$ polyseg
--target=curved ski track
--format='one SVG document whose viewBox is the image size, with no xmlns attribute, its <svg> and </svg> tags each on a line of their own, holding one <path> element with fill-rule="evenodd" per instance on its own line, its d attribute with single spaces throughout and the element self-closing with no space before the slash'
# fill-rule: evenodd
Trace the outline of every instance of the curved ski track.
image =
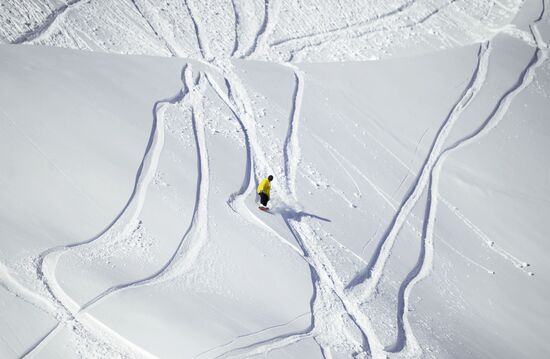
<svg viewBox="0 0 550 359">
<path fill-rule="evenodd" d="M 220 356 L 238 354 L 251 355 L 255 353 L 268 351 L 294 342 L 312 336 L 322 335 L 322 326 L 330 326 L 331 322 L 317 323 L 322 318 L 330 318 L 331 308 L 317 308 L 319 295 L 334 296 L 345 310 L 339 315 L 345 315 L 363 334 L 363 346 L 362 351 L 371 351 L 375 357 L 383 357 L 381 346 L 375 336 L 370 320 L 363 314 L 358 305 L 344 295 L 344 285 L 338 277 L 329 260 L 319 248 L 315 240 L 313 232 L 307 224 L 301 222 L 299 217 L 294 224 L 293 214 L 283 214 L 283 219 L 299 244 L 304 258 L 310 267 L 313 288 L 316 288 L 312 302 L 312 327 L 301 333 L 296 333 L 275 338 L 228 351 Z M 284 165 L 288 174 L 286 186 L 289 192 L 283 198 L 284 203 L 294 202 L 296 198 L 292 183 L 295 181 L 297 166 L 299 159 L 297 155 L 299 149 L 297 128 L 300 114 L 301 98 L 303 91 L 303 79 L 299 70 L 293 67 L 296 85 L 293 97 L 293 102 L 285 144 Z M 255 160 L 251 164 L 256 164 L 263 159 L 263 155 L 258 156 L 257 151 L 262 147 L 247 144 L 247 148 L 256 151 Z M 237 200 L 246 196 L 254 186 L 251 180 L 247 191 L 237 195 Z M 254 165 L 251 171 L 256 173 L 258 169 Z M 219 97 L 224 97 L 220 90 L 217 90 Z M 244 206 L 239 206 L 238 212 L 242 212 Z M 242 112 L 233 110 L 237 116 Z M 249 107 L 244 104 L 241 109 Z M 253 121 L 247 123 L 255 125 Z M 247 134 L 251 128 L 247 128 Z M 324 314 L 318 314 L 319 310 Z M 294 151 L 293 156 L 289 154 Z M 232 108 L 231 104 L 227 105 Z"/>
<path fill-rule="evenodd" d="M 164 141 L 164 130 L 163 117 L 158 115 L 159 107 L 165 103 L 174 104 L 182 100 L 186 94 L 182 90 L 172 98 L 158 101 L 153 105 L 153 122 L 147 146 L 141 162 L 136 174 L 132 193 L 123 208 L 110 224 L 96 236 L 87 240 L 66 245 L 57 246 L 46 250 L 40 254 L 37 260 L 37 275 L 57 309 L 56 318 L 62 323 L 73 320 L 87 330 L 89 326 L 84 325 L 81 317 L 75 318 L 82 310 L 60 287 L 55 278 L 55 269 L 59 256 L 70 249 L 89 244 L 102 237 L 110 231 L 119 228 L 119 235 L 124 235 L 137 219 L 143 207 L 148 185 L 155 175 Z M 58 331 L 52 331 L 33 347 L 27 351 L 27 355 L 32 353 L 40 346 L 42 342 Z M 94 326 L 96 320 L 85 320 Z M 188 68 L 183 67 L 182 77 Z M 142 348 L 135 348 L 138 352 L 142 352 Z"/>
<path fill-rule="evenodd" d="M 400 292 L 399 319 L 399 333 L 397 341 L 393 349 L 398 351 L 403 348 L 405 339 L 415 338 L 409 320 L 409 300 L 411 291 L 416 284 L 429 276 L 433 265 L 435 222 L 439 198 L 438 190 L 441 171 L 446 159 L 453 153 L 477 141 L 492 131 L 501 121 L 515 97 L 532 83 L 535 71 L 548 59 L 548 55 L 544 48 L 542 39 L 536 28 L 536 23 L 542 19 L 545 9 L 544 0 L 542 0 L 542 7 L 540 15 L 530 27 L 537 45 L 532 57 L 516 82 L 511 88 L 504 93 L 490 114 L 476 131 L 465 137 L 457 143 L 447 148 L 439 157 L 431 173 L 428 196 L 428 210 L 421 252 L 418 265 L 411 272 L 407 281 L 402 284 Z M 526 268 L 525 264 L 498 247 L 493 250 L 506 259 L 512 261 L 519 268 Z M 487 63 L 484 67 L 488 67 L 488 59 L 484 59 Z M 526 274 L 533 275 L 532 271 Z"/>
<path fill-rule="evenodd" d="M 391 250 L 399 232 L 414 207 L 420 198 L 429 181 L 430 174 L 438 158 L 444 149 L 443 147 L 447 138 L 451 132 L 454 125 L 463 111 L 479 91 L 483 84 L 486 72 L 485 62 L 482 61 L 487 52 L 488 44 L 480 46 L 478 57 L 478 63 L 469 84 L 465 89 L 460 98 L 449 113 L 438 132 L 423 166 L 411 192 L 406 197 L 403 203 L 399 208 L 385 237 L 380 243 L 367 267 L 352 280 L 348 286 L 348 290 L 357 287 L 366 287 L 361 290 L 364 297 L 370 297 L 377 285 L 382 275 L 385 264 L 391 253 Z"/>
<path fill-rule="evenodd" d="M 274 25 L 277 21 L 279 14 L 279 1 L 269 0 L 264 0 L 264 15 L 263 20 L 254 38 L 252 45 L 244 53 L 241 57 L 243 59 L 249 58 L 253 56 L 259 49 L 261 50 L 265 45 L 266 38 L 268 37 L 273 30 Z"/>
<path fill-rule="evenodd" d="M 202 118 L 202 106 L 200 102 L 204 89 L 201 75 L 197 83 L 193 83 L 191 70 L 185 72 L 185 84 L 189 91 L 189 98 L 184 98 L 184 104 L 191 108 L 191 124 L 193 129 L 195 144 L 197 151 L 197 161 L 198 171 L 196 195 L 192 218 L 190 224 L 172 255 L 165 265 L 156 272 L 145 278 L 112 287 L 95 297 L 81 308 L 81 312 L 87 311 L 109 297 L 123 290 L 162 283 L 186 272 L 196 259 L 203 247 L 208 236 L 207 202 L 209 191 L 209 181 L 208 158 L 204 128 L 204 122 Z"/>
</svg>

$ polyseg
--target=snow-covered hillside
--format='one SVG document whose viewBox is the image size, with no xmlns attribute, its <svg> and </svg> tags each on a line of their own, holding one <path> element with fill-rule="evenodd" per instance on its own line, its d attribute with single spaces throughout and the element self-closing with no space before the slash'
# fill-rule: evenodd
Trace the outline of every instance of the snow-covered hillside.
<svg viewBox="0 0 550 359">
<path fill-rule="evenodd" d="M 550 283 L 549 249 L 544 228 L 550 213 L 550 169 L 546 156 L 550 151 L 550 66 L 547 60 L 550 25 L 544 1 L 407 0 L 403 1 L 201 1 L 4 0 L 0 5 L 0 165 L 0 317 L 0 358 L 146 357 L 191 358 L 264 357 L 273 358 L 545 358 L 550 356 L 550 345 L 546 340 L 550 319 L 545 309 Z M 270 173 L 274 176 L 269 214 L 257 210 L 256 185 Z"/>
</svg>

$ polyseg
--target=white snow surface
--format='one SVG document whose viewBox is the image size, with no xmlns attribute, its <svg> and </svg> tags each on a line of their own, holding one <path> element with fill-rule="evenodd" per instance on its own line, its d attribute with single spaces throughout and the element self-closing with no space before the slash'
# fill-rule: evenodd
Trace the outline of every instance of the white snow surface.
<svg viewBox="0 0 550 359">
<path fill-rule="evenodd" d="M 398 0 L 392 1 L 180 0 L 3 0 L 0 4 L 0 166 L 0 358 L 550 358 L 548 299 L 550 292 L 549 246 L 545 228 L 550 214 L 550 123 L 549 17 L 547 0 Z M 271 173 L 274 177 L 269 213 L 259 211 L 255 191 L 259 181 Z"/>
</svg>

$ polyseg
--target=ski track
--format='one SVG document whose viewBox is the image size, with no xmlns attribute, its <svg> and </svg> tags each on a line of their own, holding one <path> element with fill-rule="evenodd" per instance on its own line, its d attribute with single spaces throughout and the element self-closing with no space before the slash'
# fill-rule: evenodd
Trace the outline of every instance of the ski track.
<svg viewBox="0 0 550 359">
<path fill-rule="evenodd" d="M 466 256 L 461 252 L 445 240 L 437 235 L 436 233 L 435 235 L 437 240 L 441 242 L 442 243 L 467 262 L 481 269 L 491 275 L 495 274 L 495 271 L 491 269 L 486 267 L 479 263 Z M 438 199 L 442 200 L 440 199 L 444 198 L 439 195 Z"/>
<path fill-rule="evenodd" d="M 376 358 L 382 358 L 384 355 L 380 344 L 374 332 L 373 326 L 367 316 L 363 314 L 357 301 L 349 298 L 344 291 L 344 285 L 333 267 L 331 262 L 322 250 L 317 243 L 318 239 L 306 223 L 301 222 L 295 222 L 290 216 L 282 216 L 286 224 L 306 255 L 311 261 L 310 268 L 312 272 L 312 281 L 320 287 L 319 292 L 324 293 L 334 293 L 335 297 L 342 304 L 344 311 L 339 315 L 347 315 L 351 321 L 363 335 L 364 346 L 363 351 L 369 351 Z M 331 324 L 326 322 L 318 325 L 320 327 L 318 336 L 322 334 L 322 328 Z M 327 308 L 321 308 L 321 314 L 331 313 L 333 309 Z M 314 311 L 314 322 L 317 321 L 318 314 Z"/>
<path fill-rule="evenodd" d="M 328 258 L 318 245 L 314 234 L 307 224 L 303 223 L 301 217 L 298 217 L 299 224 L 295 226 L 291 215 L 283 214 L 284 220 L 293 235 L 302 248 L 303 253 L 311 260 L 310 268 L 322 291 L 329 289 L 339 300 L 349 318 L 363 335 L 364 350 L 369 350 L 375 355 L 381 355 L 379 342 L 375 337 L 370 320 L 364 315 L 353 301 L 349 301 L 343 290 L 344 286 Z M 295 75 L 295 87 L 289 121 L 287 135 L 285 139 L 283 157 L 287 189 L 293 201 L 298 201 L 296 187 L 297 170 L 300 159 L 299 131 L 299 123 L 304 87 L 304 80 L 302 72 L 295 66 L 291 66 Z"/>
<path fill-rule="evenodd" d="M 44 297 L 30 290 L 14 278 L 10 273 L 9 269 L 2 263 L 0 263 L 0 286 L 7 290 L 10 293 L 35 307 L 45 313 L 53 316 L 57 312 L 57 307 L 54 305 Z"/>
<path fill-rule="evenodd" d="M 54 327 L 43 336 L 23 353 L 20 357 L 21 358 L 26 358 L 30 356 L 32 354 L 37 352 L 49 342 L 62 327 L 61 322 L 58 322 Z"/>
<path fill-rule="evenodd" d="M 240 120 L 242 124 L 246 129 L 243 133 L 255 133 L 255 122 L 250 120 L 254 118 L 248 117 L 245 123 L 244 116 L 251 116 L 252 112 L 248 108 L 252 107 L 240 81 L 233 78 L 229 80 L 226 76 L 226 85 L 228 89 L 227 98 L 218 86 L 214 86 L 217 93 Z M 239 356 L 245 351 L 249 356 L 258 353 L 264 353 L 279 347 L 291 344 L 315 333 L 315 324 L 316 320 L 315 309 L 317 295 L 315 290 L 311 301 L 312 311 L 312 326 L 303 332 L 280 336 L 248 345 L 244 347 L 233 349 L 219 357 L 229 357 L 238 352 Z M 334 281 L 337 277 L 332 269 L 333 277 L 328 276 L 324 268 L 331 265 L 328 259 L 319 264 L 317 255 L 308 255 L 310 249 L 303 241 L 296 228 L 290 222 L 288 215 L 282 215 L 289 229 L 302 249 L 303 257 L 308 264 L 312 275 L 313 288 L 320 287 L 323 291 L 336 292 Z M 293 98 L 292 112 L 289 117 L 289 128 L 287 132 L 285 151 L 290 151 L 291 147 L 298 148 L 298 123 L 302 93 L 300 89 L 301 77 L 295 72 L 295 94 Z M 240 204 L 233 208 L 240 214 L 245 214 L 245 218 L 250 216 L 245 209 L 244 200 L 254 188 L 254 183 L 251 176 L 244 176 L 249 177 L 250 181 L 246 191 L 234 195 L 230 202 Z M 255 173 L 257 179 L 258 163 L 263 163 L 266 168 L 268 166 L 260 146 L 254 145 L 250 135 L 247 140 L 251 142 L 246 147 L 255 151 L 252 157 L 250 171 Z M 362 329 L 366 326 L 370 328 L 370 323 L 363 318 L 359 319 L 360 313 L 350 314 L 346 312 L 349 317 L 362 333 L 371 329 Z M 287 180 L 287 188 L 292 189 L 289 178 L 295 176 L 295 166 L 285 163 L 285 167 L 289 169 L 289 176 Z M 295 197 L 293 192 L 287 193 L 284 197 Z M 351 306 L 339 297 L 344 307 Z M 344 288 L 338 278 L 339 288 Z M 288 198 L 284 199 L 284 203 L 289 202 Z M 288 153 L 284 158 L 289 159 Z M 320 273 L 318 268 L 323 268 Z"/>
<path fill-rule="evenodd" d="M 393 206 L 391 198 L 384 190 L 379 187 L 367 176 L 361 171 L 350 161 L 343 156 L 340 152 L 327 142 L 318 136 L 314 134 L 313 136 L 322 146 L 326 148 L 333 158 L 344 168 L 346 168 L 340 163 L 344 162 L 354 170 L 360 177 L 364 179 L 371 188 L 387 203 Z M 353 182 L 359 194 L 361 195 L 360 189 L 357 183 L 349 172 L 346 169 L 345 171 Z M 341 161 L 336 160 L 337 155 Z"/>
<path fill-rule="evenodd" d="M 80 7 L 91 2 L 93 0 L 77 0 L 74 1 L 55 17 L 51 23 L 49 23 L 39 31 L 34 33 L 30 38 L 22 41 L 18 44 L 27 43 L 31 43 L 29 42 L 35 43 L 40 40 L 44 36 L 49 35 L 51 31 L 56 28 L 58 22 L 64 19 L 70 11 L 75 11 Z M 76 42 L 74 38 L 71 39 Z"/>
<path fill-rule="evenodd" d="M 254 40 L 250 47 L 245 52 L 241 58 L 247 58 L 253 55 L 256 51 L 262 38 L 264 37 L 268 28 L 269 21 L 270 14 L 269 16 L 270 8 L 270 0 L 264 0 L 264 14 L 262 22 L 256 34 L 255 35 Z"/>
<path fill-rule="evenodd" d="M 204 351 L 196 355 L 194 358 L 199 358 L 207 354 L 224 349 L 233 345 L 241 339 L 249 338 L 279 328 L 283 328 L 293 323 L 307 315 L 312 315 L 308 312 L 300 315 L 296 317 L 285 323 L 280 324 L 267 327 L 260 330 L 256 331 L 246 334 L 240 335 L 229 341 L 225 343 L 220 345 Z M 220 354 L 221 356 L 226 355 L 232 350 L 230 349 Z"/>
<path fill-rule="evenodd" d="M 318 346 L 321 353 L 323 359 L 332 359 L 332 356 L 329 348 L 325 348 L 324 345 L 321 344 L 317 338 L 313 338 Z"/>
<path fill-rule="evenodd" d="M 344 292 L 344 286 L 333 267 L 330 261 L 318 245 L 314 234 L 307 224 L 301 221 L 301 217 L 290 213 L 282 213 L 284 221 L 307 259 L 312 275 L 312 282 L 315 289 L 318 285 L 320 293 L 334 293 L 343 307 L 345 314 L 363 335 L 364 350 L 370 351 L 375 357 L 383 357 L 382 348 L 376 337 L 370 320 L 362 313 L 357 302 L 349 299 Z M 296 195 L 292 184 L 296 177 L 297 166 L 287 162 L 292 161 L 299 161 L 298 156 L 289 156 L 290 151 L 299 151 L 298 134 L 301 100 L 303 93 L 301 89 L 303 81 L 298 69 L 294 68 L 295 78 L 295 88 L 284 149 L 287 154 L 283 154 L 284 166 L 287 170 L 286 185 L 289 191 L 283 198 L 284 203 L 296 201 Z M 271 350 L 270 344 L 285 345 L 286 337 L 282 339 L 275 339 L 266 343 L 261 343 L 260 348 L 253 344 L 254 352 L 265 352 Z M 318 314 L 313 308 L 312 332 L 316 332 Z M 316 306 L 317 294 L 312 299 L 312 308 Z M 321 308 L 322 311 L 331 312 L 328 308 Z M 307 335 L 307 333 L 296 334 L 300 336 Z M 330 323 L 322 323 L 322 325 L 330 325 Z M 261 147 L 252 147 L 258 149 Z"/>
<path fill-rule="evenodd" d="M 20 35 L 9 43 L 13 44 L 20 44 L 32 41 L 38 38 L 55 24 L 58 20 L 58 18 L 63 17 L 67 10 L 80 3 L 84 2 L 86 3 L 91 0 L 71 0 L 73 1 L 68 1 L 59 7 L 53 10 L 52 13 L 47 16 L 43 23 L 39 25 L 34 29 L 32 29 Z"/>
<path fill-rule="evenodd" d="M 197 164 L 198 170 L 196 195 L 192 218 L 190 224 L 172 255 L 165 265 L 156 272 L 145 278 L 112 287 L 97 296 L 82 307 L 80 312 L 86 312 L 98 305 L 109 297 L 124 290 L 150 285 L 160 284 L 186 272 L 195 261 L 202 249 L 208 237 L 207 201 L 209 192 L 209 177 L 208 158 L 204 128 L 204 122 L 202 118 L 202 104 L 199 104 L 204 90 L 202 75 L 196 84 L 192 78 L 192 71 L 185 71 L 184 80 L 185 86 L 188 90 L 189 97 L 183 98 L 183 102 L 191 108 L 191 119 L 197 153 Z"/>
<path fill-rule="evenodd" d="M 237 52 L 239 48 L 240 18 L 239 12 L 238 12 L 235 0 L 231 0 L 231 3 L 234 16 L 234 45 L 229 57 L 234 57 Z"/>
<path fill-rule="evenodd" d="M 177 57 L 178 53 L 172 45 L 167 41 L 165 37 L 161 36 L 160 35 L 155 28 L 144 12 L 138 5 L 136 1 L 137 0 L 130 0 L 137 12 L 143 19 L 146 23 L 147 25 L 159 41 L 164 45 L 171 55 L 173 57 Z"/>
<path fill-rule="evenodd" d="M 236 197 L 245 193 L 250 183 L 252 169 L 252 157 L 250 145 L 250 141 L 247 129 L 240 117 L 238 111 L 234 102 L 229 99 L 232 98 L 231 89 L 228 80 L 224 78 L 227 91 L 225 94 L 215 81 L 211 78 L 210 74 L 206 73 L 206 78 L 210 86 L 225 105 L 229 108 L 239 125 L 239 127 L 243 134 L 246 154 L 245 171 L 241 188 L 232 194 L 227 202 L 230 207 L 235 211 L 232 205 Z"/>
<path fill-rule="evenodd" d="M 413 332 L 409 319 L 409 310 L 410 296 L 414 286 L 429 275 L 433 266 L 433 258 L 434 248 L 433 244 L 436 208 L 438 203 L 436 190 L 438 182 L 438 166 L 442 157 L 449 150 L 445 149 L 442 153 L 438 150 L 431 166 L 423 168 L 419 179 L 413 192 L 418 190 L 420 196 L 426 187 L 428 187 L 428 194 L 426 215 L 423 228 L 420 252 L 417 263 L 407 276 L 406 280 L 399 286 L 397 312 L 397 337 L 395 342 L 385 349 L 390 352 L 400 352 L 404 349 L 419 356 L 422 350 Z M 491 51 L 490 43 L 488 42 L 481 46 L 478 56 L 478 63 L 471 81 L 466 91 L 457 104 L 464 103 L 459 107 L 454 107 L 448 119 L 453 120 L 454 112 L 454 121 L 458 119 L 462 111 L 478 93 L 484 85 L 488 71 Z M 436 138 L 433 149 L 428 156 L 428 164 L 441 135 L 445 133 L 444 128 Z M 423 175 L 428 182 L 419 187 Z M 445 142 L 447 135 L 443 136 L 440 146 Z M 451 122 L 447 134 L 450 133 L 453 122 Z M 411 210 L 417 202 L 415 201 Z M 458 112 L 453 111 L 458 108 Z M 398 232 L 394 232 L 396 237 Z M 381 280 L 377 277 L 376 281 Z M 410 196 L 405 203 L 409 201 Z"/>
<path fill-rule="evenodd" d="M 197 83 L 192 84 L 192 72 L 185 66 L 183 75 L 185 87 L 192 97 L 191 103 L 192 109 L 192 123 L 197 149 L 198 164 L 199 168 L 197 196 L 193 217 L 189 228 L 183 237 L 177 249 L 166 265 L 154 274 L 144 279 L 112 287 L 100 294 L 84 305 L 72 315 L 71 319 L 86 317 L 93 324 L 109 334 L 117 340 L 133 348 L 135 352 L 145 356 L 153 356 L 146 352 L 121 336 L 87 313 L 87 311 L 107 298 L 112 295 L 126 289 L 155 284 L 168 280 L 188 270 L 198 255 L 207 238 L 207 206 L 206 199 L 208 195 L 208 160 L 206 152 L 206 146 L 203 121 L 197 126 L 195 106 L 199 107 L 195 101 L 202 98 L 202 91 L 196 91 Z M 157 121 L 156 112 L 158 104 L 169 103 L 174 104 L 185 100 L 186 93 L 182 90 L 179 95 L 169 100 L 158 101 L 155 105 L 155 120 L 158 133 L 163 133 L 163 121 Z M 141 206 L 145 195 L 145 191 L 140 198 Z M 155 170 L 147 173 L 156 174 L 156 165 Z M 48 334 L 43 340 L 48 339 Z M 199 92 L 198 96 L 193 92 Z M 192 233 L 192 239 L 188 238 Z"/>
<path fill-rule="evenodd" d="M 153 123 L 148 142 L 141 162 L 136 174 L 132 193 L 123 208 L 111 223 L 97 235 L 87 240 L 66 245 L 55 246 L 44 251 L 37 257 L 37 276 L 48 293 L 57 309 L 56 319 L 63 323 L 72 320 L 78 322 L 76 316 L 80 311 L 78 304 L 71 299 L 63 290 L 55 278 L 55 270 L 58 259 L 62 254 L 71 249 L 89 244 L 102 237 L 117 226 L 122 228 L 120 235 L 124 235 L 137 219 L 143 207 L 148 186 L 154 177 L 157 167 L 164 140 L 163 118 L 158 116 L 159 107 L 165 103 L 174 104 L 181 100 L 185 94 L 182 89 L 178 94 L 171 98 L 158 101 L 153 105 Z M 58 331 L 52 331 L 41 340 L 49 340 L 50 335 L 54 335 Z M 41 342 L 37 342 L 35 349 L 40 346 Z M 187 67 L 182 70 L 183 75 Z M 31 354 L 33 350 L 27 352 Z M 90 320 L 88 322 L 95 322 Z"/>
<path fill-rule="evenodd" d="M 312 337 L 312 333 L 300 333 L 296 334 L 289 334 L 259 342 L 248 346 L 240 347 L 216 357 L 214 359 L 223 358 L 249 358 L 261 354 L 266 354 L 273 350 L 284 348 L 305 339 Z"/>
<path fill-rule="evenodd" d="M 529 265 L 526 262 L 519 259 L 512 254 L 499 248 L 492 240 L 445 198 L 440 195 L 438 197 L 451 211 L 458 219 L 486 244 L 492 250 L 499 253 L 502 257 L 511 261 L 514 266 L 523 270 Z M 391 196 L 381 189 L 369 178 L 344 156 L 337 150 L 317 135 L 313 134 L 313 137 L 333 155 L 336 155 L 349 166 L 372 187 L 379 196 L 389 205 L 392 210 L 396 211 L 398 207 L 395 203 L 394 195 Z M 437 239 L 442 241 L 456 253 L 467 261 L 484 270 L 489 274 L 495 274 L 494 271 L 478 263 L 467 257 L 441 238 L 436 235 Z M 400 188 L 408 176 L 414 173 L 407 165 L 401 162 L 402 167 L 407 170 L 407 174 L 403 180 L 399 184 L 398 189 Z M 416 232 L 416 227 L 407 219 L 406 224 Z M 383 147 L 390 155 L 395 156 L 388 148 Z M 415 215 L 411 213 L 410 215 L 413 219 L 417 219 Z M 349 176 L 353 177 L 348 173 Z"/>
<path fill-rule="evenodd" d="M 207 61 L 211 60 L 205 44 L 204 43 L 200 34 L 199 27 L 197 21 L 197 19 L 193 16 L 193 12 L 189 4 L 189 0 L 184 0 L 184 3 L 189 16 L 193 24 L 193 26 L 197 42 L 198 49 L 200 54 L 203 59 L 208 59 Z"/>
<path fill-rule="evenodd" d="M 256 120 L 254 114 L 253 106 L 245 86 L 241 81 L 230 65 L 224 70 L 223 74 L 226 79 L 226 84 L 228 88 L 230 100 L 236 107 L 243 123 L 247 130 L 251 148 L 253 152 L 251 173 L 253 173 L 255 182 L 250 181 L 248 191 L 254 191 L 255 183 L 259 181 L 260 174 L 271 173 L 275 172 L 271 167 L 264 151 L 255 151 L 256 148 L 260 149 L 261 147 L 257 138 Z"/>
<path fill-rule="evenodd" d="M 313 134 L 312 136 L 331 153 L 332 157 L 336 159 L 335 155 L 336 155 L 349 166 L 371 186 L 375 191 L 386 203 L 393 211 L 396 211 L 398 207 L 394 198 L 381 189 L 350 161 L 337 150 L 317 135 Z M 447 205 L 451 209 L 453 214 L 475 233 L 475 225 L 464 216 L 459 213 L 455 213 L 455 208 L 450 202 L 440 195 L 439 196 L 440 200 Z M 455 252 L 466 260 L 490 274 L 494 274 L 494 271 L 487 268 L 465 256 L 460 252 L 449 244 L 444 241 L 443 239 L 436 235 L 437 239 L 442 241 Z M 413 223 L 407 220 L 406 223 L 414 232 L 418 231 Z M 354 252 L 350 251 L 353 254 L 363 263 L 367 264 L 362 257 L 358 257 Z M 404 165 L 408 172 L 407 176 L 414 172 Z M 419 219 L 412 213 L 409 215 L 415 220 Z M 346 172 L 350 178 L 354 177 L 347 171 Z M 344 250 L 348 247 L 341 245 Z M 488 243 L 493 241 L 488 240 Z M 524 263 L 518 260 L 519 262 Z"/>
<path fill-rule="evenodd" d="M 248 197 L 253 189 L 255 182 L 251 180 L 251 176 L 253 164 L 250 142 L 248 131 L 240 117 L 234 101 L 231 101 L 228 96 L 232 97 L 229 82 L 225 79 L 229 95 L 225 94 L 213 79 L 207 74 L 206 77 L 209 83 L 219 97 L 231 111 L 236 119 L 243 134 L 246 153 L 245 173 L 241 187 L 239 190 L 231 194 L 226 202 L 233 212 L 247 219 L 261 228 L 271 233 L 281 242 L 295 252 L 304 259 L 301 249 L 297 247 L 270 227 L 256 215 L 249 210 L 244 203 L 244 198 Z"/>
<path fill-rule="evenodd" d="M 440 7 L 436 8 L 423 17 L 412 23 L 398 26 L 383 26 L 379 28 L 363 30 L 344 31 L 346 40 L 356 39 L 359 38 L 376 33 L 387 31 L 396 31 L 414 28 L 421 25 L 440 12 L 454 3 L 459 0 L 449 0 L 448 2 Z M 291 62 L 300 61 L 299 55 L 309 48 L 321 47 L 330 44 L 331 44 L 342 39 L 340 32 L 330 37 L 320 39 L 314 42 L 304 44 L 297 48 L 291 49 L 289 51 Z"/>
<path fill-rule="evenodd" d="M 285 178 L 288 179 L 287 184 L 287 190 L 290 194 L 294 194 L 294 200 L 297 201 L 296 194 L 296 185 L 297 171 L 300 160 L 300 147 L 298 141 L 298 130 L 304 87 L 304 81 L 302 72 L 296 67 L 288 64 L 286 65 L 294 71 L 295 85 L 294 92 L 292 96 L 292 105 L 289 118 L 289 124 L 287 134 L 284 142 L 283 149 L 284 173 Z"/>
<path fill-rule="evenodd" d="M 492 240 L 478 227 L 462 214 L 460 210 L 454 206 L 447 200 L 444 198 L 439 196 L 441 202 L 447 206 L 452 213 L 456 216 L 479 238 L 480 238 L 487 247 L 507 261 L 511 262 L 512 265 L 527 274 L 531 275 L 533 274 L 525 269 L 529 266 L 529 264 L 513 255 L 499 246 Z"/>
<path fill-rule="evenodd" d="M 489 134 L 503 119 L 515 97 L 532 83 L 536 69 L 547 60 L 548 56 L 536 27 L 536 23 L 542 20 L 545 9 L 544 0 L 542 0 L 542 7 L 539 17 L 529 26 L 537 45 L 536 49 L 526 67 L 522 70 L 516 83 L 501 96 L 494 109 L 477 130 L 443 151 L 437 160 L 431 172 L 428 190 L 428 206 L 420 255 L 417 264 L 409 274 L 407 278 L 400 288 L 398 310 L 398 335 L 396 341 L 390 350 L 395 352 L 400 351 L 410 342 L 413 346 L 412 351 L 421 349 L 414 335 L 410 322 L 410 295 L 415 285 L 428 277 L 433 267 L 435 223 L 439 199 L 439 181 L 442 168 L 448 156 L 464 147 L 476 142 L 481 138 Z M 531 276 L 535 274 L 524 270 L 529 264 L 521 261 L 496 245 L 478 228 L 474 226 L 468 219 L 461 215 L 457 214 L 490 248 L 506 260 L 510 261 L 514 266 Z M 481 59 L 483 78 L 488 71 L 488 61 L 489 53 Z M 449 202 L 442 199 L 445 204 L 449 206 Z M 486 44 L 489 49 L 490 44 Z"/>
<path fill-rule="evenodd" d="M 431 171 L 442 151 L 446 140 L 451 132 L 454 125 L 464 110 L 479 91 L 482 86 L 485 79 L 488 64 L 487 61 L 490 50 L 487 42 L 480 47 L 478 55 L 478 62 L 470 81 L 459 99 L 455 104 L 440 128 L 433 143 L 423 166 L 413 186 L 413 188 L 405 198 L 402 204 L 398 209 L 396 214 L 384 239 L 380 242 L 367 267 L 354 278 L 348 286 L 349 290 L 354 290 L 360 289 L 365 297 L 370 297 L 380 281 L 385 266 L 397 237 L 408 216 L 419 200 L 428 183 Z"/>
<path fill-rule="evenodd" d="M 288 44 L 297 43 L 313 40 L 317 38 L 325 39 L 326 35 L 331 35 L 338 34 L 336 35 L 344 34 L 350 31 L 367 26 L 372 25 L 372 22 L 379 21 L 384 19 L 393 17 L 393 16 L 401 13 L 409 8 L 414 4 L 416 4 L 418 0 L 409 0 L 398 7 L 386 13 L 362 20 L 358 22 L 344 25 L 344 26 L 324 31 L 302 35 L 292 37 L 271 42 L 270 47 L 288 46 Z"/>
<path fill-rule="evenodd" d="M 313 313 L 315 298 L 317 297 L 316 282 L 317 277 L 310 258 L 297 248 L 279 235 L 256 216 L 246 207 L 244 200 L 251 195 L 255 189 L 255 184 L 259 177 L 259 173 L 265 173 L 269 167 L 263 151 L 257 151 L 262 148 L 257 144 L 255 122 L 251 102 L 244 87 L 229 65 L 219 70 L 224 77 L 227 90 L 227 95 L 211 80 L 214 89 L 223 102 L 229 107 L 239 122 L 242 129 L 247 151 L 247 168 L 245 172 L 245 181 L 239 191 L 231 195 L 227 204 L 238 214 L 276 235 L 284 244 L 288 245 L 300 255 L 308 264 L 311 272 L 314 291 L 311 301 L 312 325 L 303 332 L 282 335 L 234 349 L 222 354 L 217 357 L 230 357 L 247 353 L 245 357 L 266 352 L 289 345 L 312 335 L 314 328 L 315 317 Z M 296 107 L 296 96 L 294 102 L 295 113 L 299 113 L 299 101 Z M 289 119 L 294 120 L 292 114 Z"/>
</svg>

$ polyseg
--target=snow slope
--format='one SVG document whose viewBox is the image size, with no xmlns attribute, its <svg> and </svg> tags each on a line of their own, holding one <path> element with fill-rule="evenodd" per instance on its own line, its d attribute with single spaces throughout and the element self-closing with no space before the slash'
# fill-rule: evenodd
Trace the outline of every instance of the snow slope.
<svg viewBox="0 0 550 359">
<path fill-rule="evenodd" d="M 0 8 L 2 42 L 0 47 L 1 187 L 0 315 L 3 319 L 0 350 L 1 357 L 194 357 L 347 358 L 548 357 L 550 348 L 543 335 L 550 330 L 545 309 L 549 280 L 544 227 L 550 211 L 550 173 L 544 157 L 548 150 L 549 66 L 547 60 L 550 29 L 544 2 L 406 1 L 402 2 L 253 2 L 84 1 L 5 1 Z M 255 184 L 268 173 L 274 176 L 271 214 L 255 209 Z M 24 43 L 81 49 L 93 52 L 20 45 Z"/>
</svg>

